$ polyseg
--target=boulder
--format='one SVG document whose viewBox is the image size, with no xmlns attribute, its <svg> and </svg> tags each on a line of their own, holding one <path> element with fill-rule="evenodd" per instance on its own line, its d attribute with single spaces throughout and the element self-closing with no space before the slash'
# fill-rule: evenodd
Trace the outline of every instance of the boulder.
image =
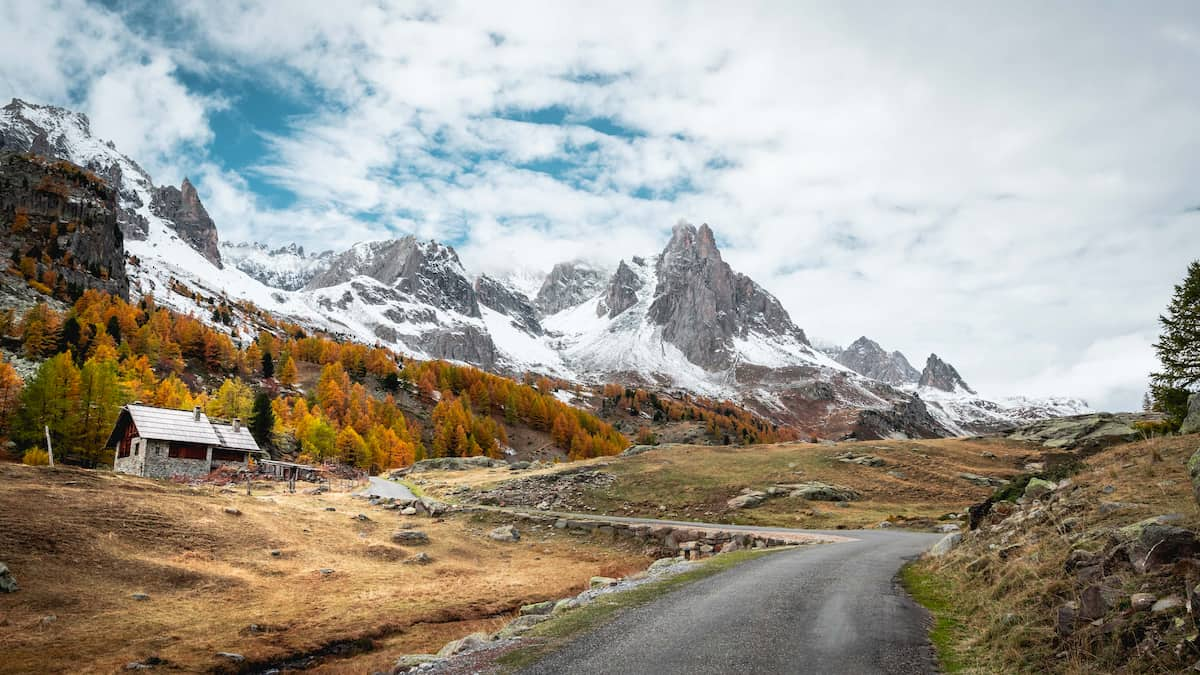
<svg viewBox="0 0 1200 675">
<path fill-rule="evenodd" d="M 1094 413 L 1089 414 L 1047 419 L 1023 426 L 1011 432 L 1008 437 L 1015 440 L 1038 442 L 1049 449 L 1076 450 L 1092 453 L 1114 444 L 1138 440 L 1142 434 L 1132 425 L 1137 422 L 1158 419 L 1154 415 L 1135 413 Z"/>
<path fill-rule="evenodd" d="M 421 545 L 429 543 L 429 537 L 425 532 L 418 530 L 399 530 L 392 534 L 392 541 L 398 544 Z"/>
<path fill-rule="evenodd" d="M 442 660 L 437 655 L 429 654 L 411 654 L 399 657 L 394 664 L 394 668 L 398 670 L 403 671 L 414 669 L 427 663 L 432 663 Z"/>
<path fill-rule="evenodd" d="M 1200 433 L 1200 393 L 1194 393 L 1189 397 L 1188 406 L 1188 412 L 1180 427 L 1180 433 L 1185 434 Z"/>
<path fill-rule="evenodd" d="M 149 601 L 150 597 L 147 593 L 137 592 L 130 595 L 130 598 L 137 601 Z"/>
<path fill-rule="evenodd" d="M 411 516 L 417 514 L 417 510 L 414 506 L 410 506 L 404 508 L 400 510 L 400 515 Z"/>
<path fill-rule="evenodd" d="M 1078 619 L 1078 605 L 1074 602 L 1068 602 L 1059 606 L 1056 610 L 1055 625 L 1055 630 L 1058 635 L 1064 637 L 1068 636 L 1073 632 Z"/>
<path fill-rule="evenodd" d="M 1035 477 L 1030 479 L 1025 489 L 1024 496 L 1029 499 L 1040 499 L 1051 492 L 1057 487 L 1055 483 L 1039 478 Z"/>
<path fill-rule="evenodd" d="M 427 459 L 416 462 L 409 468 L 409 473 L 418 473 L 430 471 L 462 471 L 479 468 L 490 468 L 507 464 L 503 461 L 491 459 L 485 456 L 476 456 L 474 457 L 451 457 Z"/>
<path fill-rule="evenodd" d="M 551 600 L 522 606 L 519 611 L 519 615 L 523 616 L 538 615 L 546 615 L 553 611 L 556 601 Z"/>
<path fill-rule="evenodd" d="M 509 470 L 514 471 L 529 469 L 532 464 L 528 461 L 517 461 L 509 464 Z"/>
<path fill-rule="evenodd" d="M 404 560 L 404 564 L 410 564 L 425 565 L 430 564 L 433 560 L 429 554 L 424 552 L 421 552 Z"/>
<path fill-rule="evenodd" d="M 957 532 L 944 535 L 929 551 L 928 555 L 935 557 L 939 557 L 948 554 L 962 539 L 963 534 Z"/>
<path fill-rule="evenodd" d="M 496 637 L 502 639 L 516 636 L 527 631 L 534 626 L 550 619 L 550 616 L 544 615 L 525 615 L 519 617 L 500 630 Z"/>
<path fill-rule="evenodd" d="M 1078 617 L 1083 620 L 1090 621 L 1101 618 L 1106 615 L 1111 608 L 1104 591 L 1100 586 L 1092 585 L 1084 589 L 1080 596 L 1080 600 L 1078 604 Z"/>
<path fill-rule="evenodd" d="M 229 515 L 239 516 L 243 513 L 239 509 L 232 507 L 224 507 L 223 512 Z"/>
<path fill-rule="evenodd" d="M 1130 542 L 1128 549 L 1129 561 L 1137 571 L 1143 572 L 1162 564 L 1169 564 L 1184 558 L 1200 554 L 1200 540 L 1195 533 L 1187 529 L 1162 523 L 1159 516 L 1138 522 L 1120 529 L 1119 534 Z"/>
<path fill-rule="evenodd" d="M 1008 484 L 1007 480 L 979 475 L 967 472 L 958 473 L 958 477 L 978 486 L 996 488 L 1003 487 Z"/>
<path fill-rule="evenodd" d="M 519 531 L 513 525 L 506 525 L 497 527 L 490 531 L 488 535 L 492 540 L 507 542 L 514 542 L 519 541 L 520 537 Z"/>
<path fill-rule="evenodd" d="M 488 633 L 478 632 L 448 643 L 437 653 L 438 657 L 447 657 L 471 651 L 474 651 L 484 647 L 491 641 Z"/>
<path fill-rule="evenodd" d="M 20 589 L 12 573 L 5 563 L 0 563 L 0 592 L 11 593 Z"/>
<path fill-rule="evenodd" d="M 589 580 L 589 588 L 601 588 L 613 586 L 620 582 L 616 579 L 611 577 L 595 576 Z"/>
<path fill-rule="evenodd" d="M 766 494 L 758 491 L 751 491 L 727 501 L 727 506 L 732 509 L 751 508 L 761 505 L 766 499 Z"/>
<path fill-rule="evenodd" d="M 790 485 L 792 489 L 791 497 L 814 501 L 847 502 L 856 500 L 861 497 L 860 493 L 850 488 L 839 485 L 814 481 Z"/>
<path fill-rule="evenodd" d="M 634 445 L 620 453 L 620 457 L 629 457 L 638 455 L 652 450 L 656 446 L 648 445 Z"/>
<path fill-rule="evenodd" d="M 1161 599 L 1157 601 L 1152 605 L 1150 610 L 1152 614 L 1158 614 L 1173 613 L 1180 610 L 1184 607 L 1184 602 L 1182 598 L 1176 595 L 1172 595 Z"/>
<path fill-rule="evenodd" d="M 1135 593 L 1130 596 L 1130 606 L 1135 611 L 1142 611 L 1149 610 L 1156 602 L 1156 598 L 1153 594 L 1147 593 Z"/>
</svg>

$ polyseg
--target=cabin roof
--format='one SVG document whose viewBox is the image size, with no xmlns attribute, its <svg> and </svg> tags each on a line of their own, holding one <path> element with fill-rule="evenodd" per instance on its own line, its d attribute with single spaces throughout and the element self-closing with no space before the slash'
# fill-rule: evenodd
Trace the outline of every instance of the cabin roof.
<svg viewBox="0 0 1200 675">
<path fill-rule="evenodd" d="M 202 410 L 198 414 L 191 410 L 176 410 L 136 404 L 124 406 L 106 447 L 114 447 L 119 441 L 125 425 L 130 421 L 135 425 L 139 437 L 156 440 L 166 440 L 254 452 L 262 452 L 247 427 L 242 426 L 235 433 L 231 424 L 213 423 Z"/>
</svg>

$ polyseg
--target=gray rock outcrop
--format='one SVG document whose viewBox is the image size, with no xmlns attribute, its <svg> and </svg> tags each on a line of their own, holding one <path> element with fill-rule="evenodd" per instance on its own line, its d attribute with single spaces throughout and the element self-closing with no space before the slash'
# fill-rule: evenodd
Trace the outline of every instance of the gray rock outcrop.
<svg viewBox="0 0 1200 675">
<path fill-rule="evenodd" d="M 476 279 L 474 287 L 479 304 L 487 307 L 510 318 L 518 328 L 531 335 L 540 336 L 544 332 L 538 318 L 538 312 L 532 301 L 523 294 L 506 286 L 501 282 L 486 275 L 481 275 Z"/>
<path fill-rule="evenodd" d="M 657 284 L 648 317 L 652 323 L 661 326 L 663 339 L 679 348 L 688 360 L 708 370 L 719 370 L 732 365 L 732 339 L 745 338 L 752 332 L 765 336 L 790 336 L 805 346 L 808 341 L 802 330 L 795 325 L 778 300 L 745 275 L 734 272 L 721 256 L 711 228 L 681 223 L 673 228 L 672 238 L 657 261 Z"/>
<path fill-rule="evenodd" d="M 1115 444 L 1136 440 L 1142 435 L 1132 426 L 1135 422 L 1157 419 L 1156 415 L 1136 413 L 1095 413 L 1091 414 L 1048 419 L 1017 428 L 1007 435 L 1012 440 L 1036 442 L 1047 448 L 1093 452 Z"/>
<path fill-rule="evenodd" d="M 1189 397 L 1188 408 L 1188 412 L 1181 425 L 1180 432 L 1182 434 L 1200 433 L 1200 393 L 1194 393 Z"/>
<path fill-rule="evenodd" d="M 954 367 L 942 360 L 935 354 L 930 354 L 918 381 L 919 386 L 934 388 L 948 392 L 964 392 L 975 394 L 976 392 L 967 385 Z"/>
<path fill-rule="evenodd" d="M 9 593 L 15 592 L 20 589 L 14 576 L 5 563 L 0 563 L 0 592 Z"/>
<path fill-rule="evenodd" d="M 921 377 L 921 372 L 916 370 L 901 352 L 895 351 L 888 353 L 876 342 L 863 335 L 836 356 L 836 361 L 860 374 L 895 386 L 918 383 Z"/>
<path fill-rule="evenodd" d="M 619 264 L 617 270 L 610 280 L 604 295 L 597 306 L 597 316 L 614 318 L 638 302 L 638 292 L 643 286 L 641 278 L 622 260 Z"/>
<path fill-rule="evenodd" d="M 913 396 L 894 404 L 891 410 L 866 409 L 860 412 L 857 423 L 853 431 L 853 438 L 860 440 L 875 440 L 897 438 L 938 438 L 954 435 L 932 416 L 920 397 Z"/>
<path fill-rule="evenodd" d="M 188 178 L 184 178 L 180 188 L 168 186 L 158 188 L 153 192 L 150 207 L 153 214 L 175 223 L 175 230 L 184 241 L 218 267 L 223 267 L 216 227 L 200 200 L 197 192 Z"/>
<path fill-rule="evenodd" d="M 534 301 L 535 305 L 544 316 L 554 314 L 566 309 L 576 306 L 600 293 L 604 286 L 607 274 L 601 270 L 580 261 L 557 263 L 544 281 Z"/>
</svg>

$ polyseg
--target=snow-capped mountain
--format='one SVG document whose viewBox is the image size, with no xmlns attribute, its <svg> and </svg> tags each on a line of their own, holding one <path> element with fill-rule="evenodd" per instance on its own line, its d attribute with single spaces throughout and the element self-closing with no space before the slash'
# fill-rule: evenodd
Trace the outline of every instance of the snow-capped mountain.
<svg viewBox="0 0 1200 675">
<path fill-rule="evenodd" d="M 291 243 L 274 248 L 260 242 L 242 242 L 234 243 L 222 241 L 219 249 L 224 262 L 235 267 L 266 286 L 291 291 L 299 290 L 305 287 L 313 277 L 327 269 L 334 255 L 333 251 L 329 250 L 318 253 L 306 253 L 304 247 Z"/>
<path fill-rule="evenodd" d="M 556 264 L 542 279 L 528 272 L 503 278 L 470 275 L 451 246 L 408 238 L 361 243 L 342 253 L 307 254 L 296 245 L 222 244 L 194 186 L 187 180 L 178 188 L 157 186 L 135 162 L 92 135 L 86 117 L 62 109 L 14 101 L 0 111 L 0 151 L 34 152 L 88 167 L 117 190 L 117 221 L 125 236 L 131 296 L 152 295 L 161 304 L 208 319 L 195 297 L 251 301 L 261 310 L 302 325 L 388 346 L 415 357 L 452 359 L 511 374 L 534 371 L 585 383 L 618 382 L 684 390 L 738 401 L 776 423 L 789 424 L 823 438 L 853 433 L 864 439 L 893 435 L 922 436 L 973 433 L 1063 412 L 1078 412 L 1083 403 L 1070 400 L 989 401 L 976 396 L 953 367 L 932 355 L 921 374 L 898 352 L 889 353 L 865 337 L 837 354 L 830 347 L 815 348 L 774 296 L 723 261 L 712 228 L 679 223 L 662 251 L 632 254 L 612 270 L 577 261 Z"/>
</svg>

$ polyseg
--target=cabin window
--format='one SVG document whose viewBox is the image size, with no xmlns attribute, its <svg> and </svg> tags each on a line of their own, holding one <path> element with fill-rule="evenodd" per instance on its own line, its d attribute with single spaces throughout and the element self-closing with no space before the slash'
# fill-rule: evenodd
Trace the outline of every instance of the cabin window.
<svg viewBox="0 0 1200 675">
<path fill-rule="evenodd" d="M 212 459 L 215 461 L 238 462 L 244 462 L 246 453 L 242 451 L 222 449 L 213 449 Z"/>
<path fill-rule="evenodd" d="M 172 458 L 205 460 L 208 458 L 207 447 L 203 445 L 175 442 L 171 442 L 169 448 L 168 457 Z"/>
</svg>

